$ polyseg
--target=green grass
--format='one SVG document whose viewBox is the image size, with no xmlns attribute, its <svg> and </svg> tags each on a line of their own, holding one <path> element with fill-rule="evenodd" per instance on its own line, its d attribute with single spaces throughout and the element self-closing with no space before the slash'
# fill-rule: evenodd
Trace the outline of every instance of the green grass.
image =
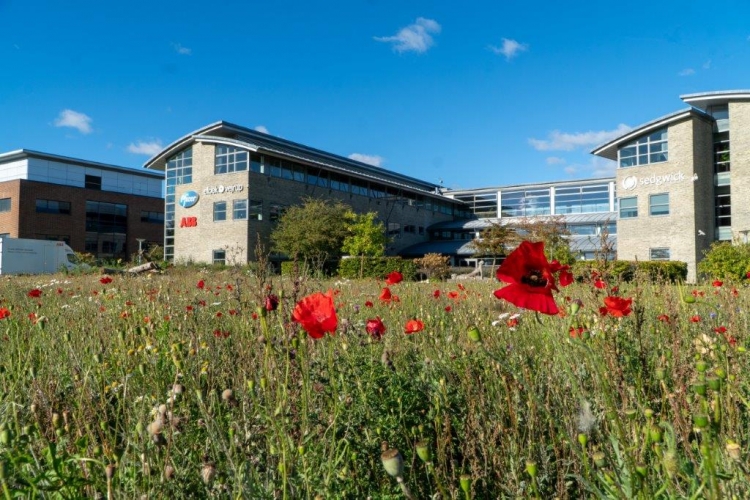
<svg viewBox="0 0 750 500">
<path fill-rule="evenodd" d="M 750 491 L 746 462 L 750 433 L 750 368 L 746 351 L 750 291 L 745 286 L 691 287 L 681 291 L 691 301 L 693 288 L 706 294 L 690 304 L 681 298 L 679 287 L 642 281 L 619 284 L 621 297 L 633 297 L 633 314 L 620 319 L 598 314 L 607 293 L 583 282 L 564 289 L 556 297 L 563 310 L 576 298 L 585 304 L 575 316 L 538 317 L 526 310 L 512 329 L 499 315 L 518 311 L 491 296 L 500 283 L 464 281 L 465 291 L 455 283 L 404 283 L 391 287 L 399 302 L 379 303 L 381 284 L 374 281 L 298 281 L 254 277 L 233 269 L 205 271 L 177 267 L 160 276 L 113 277 L 112 283 L 101 284 L 98 276 L 2 277 L 2 304 L 11 314 L 0 323 L 0 497 L 80 498 L 100 495 L 112 497 L 352 498 L 501 498 L 748 498 Z M 335 288 L 339 325 L 335 336 L 312 341 L 289 318 L 302 295 Z M 381 452 L 394 448 L 401 451 L 404 489 L 383 468 Z M 388 330 L 379 342 L 365 333 L 365 320 L 380 316 Z M 270 289 L 281 297 L 280 309 L 267 313 L 259 309 Z M 402 332 L 407 319 L 422 319 L 426 329 L 410 336 Z M 482 341 L 472 341 L 466 330 L 476 324 Z M 570 338 L 570 327 L 584 327 L 583 339 Z M 26 296 L 34 287 L 43 291 L 39 299 Z"/>
</svg>

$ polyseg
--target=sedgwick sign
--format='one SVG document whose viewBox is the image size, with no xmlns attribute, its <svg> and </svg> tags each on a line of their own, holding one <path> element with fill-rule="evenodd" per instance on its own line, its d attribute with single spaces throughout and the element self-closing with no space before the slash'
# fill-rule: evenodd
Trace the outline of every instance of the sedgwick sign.
<svg viewBox="0 0 750 500">
<path fill-rule="evenodd" d="M 645 177 L 628 176 L 623 179 L 621 183 L 623 189 L 628 190 L 632 190 L 639 186 L 653 185 L 657 186 L 679 182 L 688 179 L 681 171 L 664 175 L 653 175 Z M 697 173 L 692 178 L 692 180 L 697 180 Z"/>
</svg>

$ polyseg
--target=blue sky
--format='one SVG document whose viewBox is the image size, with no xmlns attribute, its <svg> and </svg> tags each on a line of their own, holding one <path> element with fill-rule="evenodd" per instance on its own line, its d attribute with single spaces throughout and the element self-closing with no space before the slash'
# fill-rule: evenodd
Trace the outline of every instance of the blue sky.
<svg viewBox="0 0 750 500">
<path fill-rule="evenodd" d="M 589 2 L 531 1 L 370 1 L 118 2 L 0 0 L 0 152 L 24 148 L 140 169 L 153 152 L 195 129 L 221 119 L 344 156 L 350 156 L 454 189 L 611 175 L 614 166 L 589 154 L 590 149 L 618 133 L 684 107 L 679 94 L 750 87 L 750 3 L 743 1 L 609 1 Z"/>
</svg>

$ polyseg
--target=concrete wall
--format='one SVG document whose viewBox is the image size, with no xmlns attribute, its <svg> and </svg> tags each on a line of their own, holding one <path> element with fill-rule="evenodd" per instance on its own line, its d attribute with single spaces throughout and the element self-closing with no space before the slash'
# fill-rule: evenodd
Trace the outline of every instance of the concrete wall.
<svg viewBox="0 0 750 500">
<path fill-rule="evenodd" d="M 730 189 L 732 205 L 732 228 L 734 237 L 738 239 L 742 236 L 741 232 L 750 230 L 750 207 L 741 201 L 747 193 L 750 193 L 750 102 L 729 102 L 729 133 L 731 161 L 731 185 Z"/>
</svg>

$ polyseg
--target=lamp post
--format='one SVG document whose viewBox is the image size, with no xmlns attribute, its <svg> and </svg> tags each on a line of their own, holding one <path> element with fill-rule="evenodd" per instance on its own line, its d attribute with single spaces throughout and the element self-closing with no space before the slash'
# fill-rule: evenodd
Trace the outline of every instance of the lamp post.
<svg viewBox="0 0 750 500">
<path fill-rule="evenodd" d="M 142 258 L 143 248 L 142 250 L 142 245 L 146 240 L 141 238 L 137 238 L 137 241 L 139 245 L 138 256 L 138 264 L 141 264 Z"/>
</svg>

